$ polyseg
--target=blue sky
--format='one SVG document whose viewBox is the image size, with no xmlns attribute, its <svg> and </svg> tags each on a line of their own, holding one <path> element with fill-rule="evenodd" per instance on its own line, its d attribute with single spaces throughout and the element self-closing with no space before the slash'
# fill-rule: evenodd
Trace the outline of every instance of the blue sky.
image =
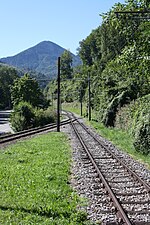
<svg viewBox="0 0 150 225">
<path fill-rule="evenodd" d="M 24 50 L 37 44 L 42 41 L 47 40 L 51 41 L 67 49 L 76 54 L 76 50 L 79 46 L 79 42 L 86 38 L 90 34 L 92 30 L 98 27 L 102 23 L 101 18 L 99 14 L 107 12 L 115 3 L 120 2 L 124 4 L 125 0 L 0 0 L 0 22 L 1 26 L 0 43 L 0 58 L 14 55 Z"/>
</svg>

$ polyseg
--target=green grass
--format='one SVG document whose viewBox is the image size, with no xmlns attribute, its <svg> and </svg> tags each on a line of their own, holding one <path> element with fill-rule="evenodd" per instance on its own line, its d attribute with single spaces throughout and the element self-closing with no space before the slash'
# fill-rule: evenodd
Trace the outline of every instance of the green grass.
<svg viewBox="0 0 150 225">
<path fill-rule="evenodd" d="M 69 184 L 71 157 L 71 151 L 69 143 L 66 136 L 61 133 L 50 133 L 48 134 L 39 136 L 26 141 L 22 141 L 8 147 L 4 150 L 0 150 L 0 224 L 5 225 L 28 225 L 33 224 L 67 225 L 88 224 L 85 212 L 77 211 L 77 205 L 82 204 L 80 199 L 71 188 Z"/>
<path fill-rule="evenodd" d="M 108 128 L 106 127 L 102 124 L 98 122 L 92 121 L 89 122 L 87 118 L 86 119 L 86 123 L 91 126 L 95 128 L 99 134 L 109 140 L 121 150 L 128 153 L 130 156 L 144 164 L 145 164 L 148 169 L 150 169 L 150 155 L 144 155 L 141 153 L 136 151 L 133 145 L 133 139 L 130 133 L 125 132 L 125 131 L 114 128 Z M 75 113 L 80 114 L 80 109 L 76 102 L 76 105 L 69 103 L 71 104 L 64 104 L 64 108 L 69 111 L 71 111 Z M 85 111 L 85 106 L 84 108 L 84 113 Z"/>
<path fill-rule="evenodd" d="M 132 136 L 128 133 L 122 130 L 114 128 L 107 128 L 103 125 L 99 123 L 94 121 L 90 121 L 90 122 L 91 123 L 87 122 L 95 128 L 100 135 L 108 139 L 109 140 L 121 150 L 128 153 L 130 156 L 144 164 L 150 169 L 150 157 L 142 154 L 142 153 L 136 151 L 133 145 L 133 140 Z"/>
<path fill-rule="evenodd" d="M 76 102 L 72 103 L 63 103 L 62 105 L 62 109 L 69 111 L 71 111 L 79 115 L 80 115 L 81 112 L 80 107 L 81 107 L 79 102 Z M 85 106 L 83 103 L 83 114 L 85 114 L 86 108 L 85 110 Z"/>
</svg>

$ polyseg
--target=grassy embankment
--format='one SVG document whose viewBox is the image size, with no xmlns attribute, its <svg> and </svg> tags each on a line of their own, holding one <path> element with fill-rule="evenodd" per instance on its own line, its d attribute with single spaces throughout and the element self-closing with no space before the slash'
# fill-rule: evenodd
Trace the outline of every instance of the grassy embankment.
<svg viewBox="0 0 150 225">
<path fill-rule="evenodd" d="M 86 218 L 85 212 L 81 211 L 77 211 L 77 205 L 83 204 L 83 200 L 79 199 L 79 198 L 69 185 L 71 158 L 71 149 L 68 141 L 65 135 L 61 133 L 48 133 L 50 134 L 43 135 L 11 145 L 4 150 L 0 150 L 0 224 L 5 225 L 15 225 L 19 224 L 26 225 L 32 224 L 66 225 L 89 224 Z"/>
<path fill-rule="evenodd" d="M 103 124 L 96 122 L 93 120 L 91 120 L 89 123 L 88 119 L 85 119 L 87 124 L 95 128 L 100 135 L 108 139 L 109 140 L 120 149 L 125 152 L 126 152 L 135 159 L 143 163 L 150 169 L 150 157 L 142 154 L 141 153 L 136 151 L 133 145 L 133 140 L 132 136 L 128 133 L 120 129 L 114 128 L 106 128 Z M 79 105 L 76 103 L 71 104 L 73 103 L 68 104 L 64 103 L 63 105 L 63 109 L 67 109 L 65 110 L 71 111 L 79 115 L 80 115 L 80 105 Z M 83 116 L 85 113 L 85 109 L 83 106 Z M 94 116 L 92 115 L 93 117 L 91 118 L 93 119 Z"/>
</svg>

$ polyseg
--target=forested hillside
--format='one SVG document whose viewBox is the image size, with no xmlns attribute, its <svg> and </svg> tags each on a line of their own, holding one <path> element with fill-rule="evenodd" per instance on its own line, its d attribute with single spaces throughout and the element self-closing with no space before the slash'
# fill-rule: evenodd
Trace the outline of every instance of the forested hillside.
<svg viewBox="0 0 150 225">
<path fill-rule="evenodd" d="M 135 146 L 143 152 L 148 153 L 150 148 L 150 82 L 150 9 L 149 1 L 143 0 L 138 1 L 134 0 L 129 0 L 124 4 L 116 3 L 111 10 L 105 14 L 101 15 L 103 17 L 103 21 L 101 25 L 90 33 L 90 35 L 80 42 L 79 53 L 83 63 L 83 65 L 77 68 L 74 71 L 72 80 L 62 81 L 61 85 L 62 101 L 68 101 L 83 100 L 88 106 L 88 76 L 90 76 L 91 90 L 91 100 L 93 117 L 107 126 L 116 126 L 117 123 L 123 123 L 122 128 L 130 129 L 135 138 Z M 50 85 L 50 91 L 55 88 L 51 83 Z M 122 115 L 122 120 L 119 120 L 119 115 Z M 139 147 L 139 145 L 143 145 L 145 147 Z M 126 122 L 123 118 L 127 118 Z M 128 123 L 130 126 L 126 127 Z"/>
</svg>

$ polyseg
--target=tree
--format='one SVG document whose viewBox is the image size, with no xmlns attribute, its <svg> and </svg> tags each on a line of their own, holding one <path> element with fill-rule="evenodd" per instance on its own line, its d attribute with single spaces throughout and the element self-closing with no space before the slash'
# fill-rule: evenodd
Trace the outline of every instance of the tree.
<svg viewBox="0 0 150 225">
<path fill-rule="evenodd" d="M 38 107 L 39 106 L 43 106 L 44 102 L 45 102 L 44 97 L 41 90 L 40 89 L 38 85 L 38 83 L 35 79 L 31 78 L 28 74 L 25 74 L 23 77 L 16 79 L 13 86 L 11 86 L 11 97 L 13 105 L 17 105 L 19 102 L 23 101 L 28 102 L 34 106 Z"/>
<path fill-rule="evenodd" d="M 72 60 L 73 62 L 71 52 L 67 50 L 65 50 L 61 56 L 61 76 L 66 79 L 71 79 L 72 77 L 73 70 L 72 67 Z"/>
<path fill-rule="evenodd" d="M 90 71 L 90 76 L 93 81 L 91 84 L 91 91 L 94 97 L 94 110 L 98 111 L 99 119 L 103 116 L 105 110 L 109 109 L 109 105 L 114 103 L 117 110 L 123 103 L 125 104 L 134 99 L 149 94 L 150 86 L 150 64 L 149 62 L 150 48 L 148 48 L 150 41 L 150 23 L 147 19 L 142 20 L 142 13 L 138 13 L 135 17 L 132 12 L 132 11 L 143 12 L 143 10 L 148 10 L 148 0 L 126 0 L 126 4 L 117 3 L 110 11 L 102 15 L 103 19 L 102 25 L 92 31 L 90 35 L 80 43 L 79 54 L 83 62 L 83 67 L 89 67 Z M 86 73 L 81 73 L 82 79 Z M 148 18 L 148 13 L 143 16 Z M 122 95 L 122 99 L 118 97 Z M 123 13 L 124 12 L 130 12 L 132 13 Z M 122 13 L 116 13 L 121 11 Z M 115 105 L 117 101 L 118 105 Z"/>
<path fill-rule="evenodd" d="M 12 85 L 15 79 L 18 78 L 17 71 L 13 68 L 6 66 L 0 66 L 0 108 L 3 109 L 7 108 L 11 108 L 11 98 L 10 89 L 10 85 Z"/>
</svg>

